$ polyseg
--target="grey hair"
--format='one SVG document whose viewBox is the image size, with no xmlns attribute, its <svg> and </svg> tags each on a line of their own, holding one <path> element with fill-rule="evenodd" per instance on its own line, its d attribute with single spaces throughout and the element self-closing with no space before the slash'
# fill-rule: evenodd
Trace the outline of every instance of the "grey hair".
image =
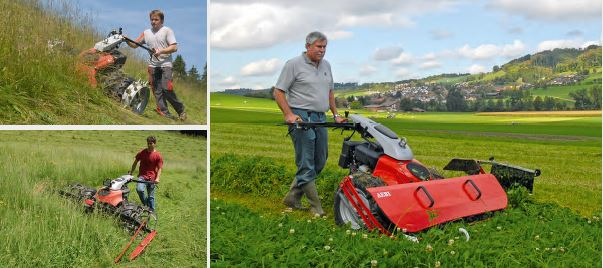
<svg viewBox="0 0 603 268">
<path fill-rule="evenodd" d="M 306 44 L 312 44 L 318 40 L 325 40 L 326 42 L 327 38 L 326 35 L 323 34 L 323 33 L 316 31 L 309 33 L 306 38 Z"/>
</svg>

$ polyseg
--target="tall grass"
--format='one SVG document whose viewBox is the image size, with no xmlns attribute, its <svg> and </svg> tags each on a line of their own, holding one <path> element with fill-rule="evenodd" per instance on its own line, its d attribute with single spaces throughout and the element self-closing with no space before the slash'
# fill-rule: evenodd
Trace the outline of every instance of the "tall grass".
<svg viewBox="0 0 603 268">
<path fill-rule="evenodd" d="M 22 0 L 16 1 L 0 0 L 0 8 L 3 12 L 0 18 L 0 74 L 0 107 L 3 111 L 0 115 L 0 123 L 5 124 L 154 124 L 179 123 L 159 117 L 152 111 L 154 100 L 150 99 L 149 108 L 143 116 L 138 116 L 121 107 L 116 101 L 110 99 L 99 90 L 88 85 L 86 77 L 76 71 L 77 56 L 80 52 L 93 46 L 105 33 L 96 33 L 91 27 L 93 21 L 92 17 L 71 5 L 70 1 L 60 0 Z M 124 69 L 133 75 L 146 80 L 146 66 L 143 59 L 126 50 L 130 57 Z M 195 94 L 183 94 L 183 101 L 194 107 L 205 106 L 206 101 L 203 93 Z M 188 123 L 200 124 L 206 122 L 205 113 L 201 114 L 196 110 L 190 110 Z M 48 49 L 48 41 L 63 40 L 65 46 L 58 46 L 53 49 Z M 195 91 L 191 88 L 183 86 L 183 91 Z M 194 89 L 203 92 L 206 89 Z"/>
<path fill-rule="evenodd" d="M 5 142 L 0 145 L 0 208 L 0 260 L 0 266 L 45 267 L 88 267 L 109 266 L 129 239 L 130 234 L 123 230 L 114 217 L 102 213 L 84 214 L 81 205 L 60 197 L 56 191 L 68 184 L 76 182 L 96 188 L 100 186 L 103 180 L 125 174 L 130 167 L 135 153 L 144 147 L 146 135 L 157 135 L 160 153 L 164 156 L 165 165 L 162 180 L 156 194 L 158 218 L 158 235 L 141 257 L 132 264 L 138 266 L 203 266 L 205 259 L 205 177 L 206 171 L 204 157 L 205 140 L 187 137 L 176 133 L 131 131 L 56 131 L 30 132 L 1 131 L 0 138 Z M 130 202 L 139 202 L 133 184 L 131 184 Z"/>
</svg>

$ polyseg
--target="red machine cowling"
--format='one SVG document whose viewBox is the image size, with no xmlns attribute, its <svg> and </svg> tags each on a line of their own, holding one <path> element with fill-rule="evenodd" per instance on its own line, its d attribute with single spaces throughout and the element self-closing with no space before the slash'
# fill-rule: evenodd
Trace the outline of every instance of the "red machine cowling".
<svg viewBox="0 0 603 268">
<path fill-rule="evenodd" d="M 391 222 L 400 228 L 405 229 L 409 232 L 416 232 L 438 224 L 465 217 L 503 209 L 507 207 L 507 198 L 506 193 L 492 174 L 480 174 L 476 175 L 440 180 L 424 181 L 415 183 L 401 184 L 383 187 L 376 187 L 367 189 L 379 207 Z"/>
</svg>

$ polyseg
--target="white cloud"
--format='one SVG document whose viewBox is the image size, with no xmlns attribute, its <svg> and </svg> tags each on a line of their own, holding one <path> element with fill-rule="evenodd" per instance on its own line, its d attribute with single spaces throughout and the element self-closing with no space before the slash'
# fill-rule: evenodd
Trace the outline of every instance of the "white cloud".
<svg viewBox="0 0 603 268">
<path fill-rule="evenodd" d="M 376 60 L 380 61 L 391 60 L 399 56 L 403 51 L 404 50 L 400 47 L 396 46 L 391 46 L 389 47 L 377 48 L 374 53 L 373 58 Z"/>
<path fill-rule="evenodd" d="M 492 44 L 484 44 L 474 48 L 469 47 L 469 45 L 465 45 L 461 48 L 459 50 L 460 55 L 472 59 L 481 60 L 488 59 L 494 57 L 498 55 L 501 49 L 497 46 Z"/>
<path fill-rule="evenodd" d="M 439 62 L 435 60 L 430 60 L 432 61 L 427 61 L 421 64 L 420 67 L 422 69 L 431 69 L 438 68 L 442 66 Z"/>
<path fill-rule="evenodd" d="M 271 58 L 273 59 L 261 60 L 249 63 L 242 68 L 240 72 L 242 76 L 269 76 L 275 74 L 279 70 L 283 63 L 277 58 Z"/>
<path fill-rule="evenodd" d="M 398 57 L 397 57 L 391 60 L 391 63 L 395 65 L 409 65 L 413 63 L 414 59 L 412 55 L 407 53 L 402 52 Z"/>
<path fill-rule="evenodd" d="M 228 76 L 223 79 L 223 80 L 219 82 L 219 85 L 224 88 L 241 88 L 239 87 L 237 79 L 233 76 Z"/>
<path fill-rule="evenodd" d="M 547 40 L 540 43 L 539 43 L 538 47 L 538 51 L 551 50 L 555 49 L 556 48 L 584 48 L 590 45 L 596 44 L 600 44 L 600 42 L 598 41 L 587 41 L 585 42 L 579 39 L 563 39 L 559 40 Z"/>
<path fill-rule="evenodd" d="M 469 73 L 474 74 L 478 73 L 482 73 L 486 72 L 486 68 L 484 66 L 476 64 L 472 65 L 468 68 Z"/>
<path fill-rule="evenodd" d="M 525 45 L 519 40 L 514 40 L 513 44 L 508 44 L 503 46 L 502 51 L 502 56 L 510 58 L 518 56 L 522 54 L 525 50 Z"/>
<path fill-rule="evenodd" d="M 408 78 L 410 77 L 410 73 L 408 69 L 404 68 L 400 68 L 395 71 L 395 73 L 396 77 L 402 79 Z"/>
<path fill-rule="evenodd" d="M 353 32 L 345 31 L 337 31 L 329 32 L 331 31 L 327 31 L 323 33 L 328 37 L 329 40 L 336 40 L 349 38 L 353 36 Z"/>
<path fill-rule="evenodd" d="M 317 29 L 333 36 L 326 36 L 331 39 L 347 38 L 353 35 L 348 28 L 357 26 L 370 27 L 408 27 L 414 24 L 412 18 L 427 13 L 431 13 L 446 9 L 457 4 L 458 0 L 435 0 L 431 1 L 413 0 L 404 1 L 384 0 L 367 1 L 363 0 L 332 0 L 328 1 L 320 0 L 303 1 L 283 0 L 266 0 L 259 3 L 250 3 L 244 0 L 217 0 L 211 2 L 208 12 L 210 28 L 209 37 L 212 49 L 250 49 L 270 47 L 277 44 L 294 41 L 302 45 L 306 34 Z"/>
<path fill-rule="evenodd" d="M 433 39 L 438 40 L 446 39 L 452 37 L 453 35 L 452 33 L 446 30 L 442 29 L 435 29 L 430 32 L 432 36 Z"/>
<path fill-rule="evenodd" d="M 375 66 L 371 65 L 364 65 L 366 66 L 362 66 L 359 72 L 359 74 L 365 76 L 369 76 L 377 72 L 377 68 Z"/>
<path fill-rule="evenodd" d="M 498 56 L 502 56 L 510 58 L 520 55 L 525 51 L 525 45 L 519 40 L 514 40 L 513 44 L 507 44 L 502 46 L 498 46 L 493 44 L 484 44 L 474 48 L 472 48 L 467 44 L 457 50 L 460 56 L 475 60 L 487 60 Z"/>
<path fill-rule="evenodd" d="M 512 15 L 519 15 L 528 19 L 552 21 L 565 21 L 574 20 L 578 21 L 587 20 L 601 20 L 601 8 L 602 10 L 601 0 L 532 0 L 528 1 L 522 0 L 495 0 L 488 4 L 487 7 L 501 10 Z"/>
</svg>

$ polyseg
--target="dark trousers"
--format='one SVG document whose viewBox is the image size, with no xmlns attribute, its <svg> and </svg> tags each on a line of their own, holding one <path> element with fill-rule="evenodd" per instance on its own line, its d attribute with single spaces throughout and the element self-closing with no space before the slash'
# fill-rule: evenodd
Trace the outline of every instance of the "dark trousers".
<svg viewBox="0 0 603 268">
<path fill-rule="evenodd" d="M 157 112 L 164 116 L 169 116 L 170 114 L 168 108 L 168 102 L 172 105 L 178 114 L 184 113 L 184 107 L 183 103 L 179 100 L 173 90 L 172 81 L 172 67 L 148 67 L 149 78 L 149 82 L 153 91 L 156 101 L 157 106 L 156 108 Z"/>
<path fill-rule="evenodd" d="M 296 186 L 301 186 L 315 180 L 325 166 L 328 155 L 328 137 L 326 128 L 296 129 L 290 133 L 295 151 L 295 159 L 297 170 L 295 177 L 296 179 Z M 326 117 L 324 112 L 309 112 L 301 109 L 291 108 L 293 113 L 300 116 L 304 122 L 326 122 Z"/>
</svg>

